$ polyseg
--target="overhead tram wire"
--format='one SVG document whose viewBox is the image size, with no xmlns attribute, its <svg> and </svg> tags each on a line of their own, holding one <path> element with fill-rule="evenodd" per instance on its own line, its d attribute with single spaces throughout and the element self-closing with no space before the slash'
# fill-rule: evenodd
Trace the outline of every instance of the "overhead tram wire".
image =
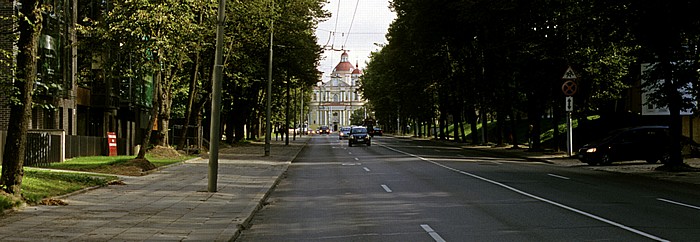
<svg viewBox="0 0 700 242">
<path fill-rule="evenodd" d="M 351 21 L 350 26 L 347 32 L 346 39 L 343 44 L 343 48 L 344 48 L 349 38 L 352 28 L 357 11 L 359 5 L 359 1 L 361 0 L 357 0 L 356 3 L 356 4 Z"/>
<path fill-rule="evenodd" d="M 336 17 L 336 19 L 334 29 L 332 33 L 331 33 L 333 40 L 333 44 L 331 45 L 332 47 L 335 43 L 335 33 L 337 32 L 337 28 L 338 24 L 340 10 L 341 2 L 342 1 L 338 0 L 338 4 L 335 17 Z"/>
</svg>

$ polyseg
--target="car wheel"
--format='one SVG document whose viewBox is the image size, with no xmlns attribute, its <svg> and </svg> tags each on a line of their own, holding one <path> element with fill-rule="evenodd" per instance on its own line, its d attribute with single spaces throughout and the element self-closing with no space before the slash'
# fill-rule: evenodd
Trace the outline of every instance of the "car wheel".
<svg viewBox="0 0 700 242">
<path fill-rule="evenodd" d="M 352 147 L 352 142 L 349 142 L 348 145 L 350 147 Z"/>
<path fill-rule="evenodd" d="M 608 165 L 612 163 L 612 161 L 609 155 L 608 154 L 604 154 L 601 158 L 600 160 L 600 164 L 603 165 Z"/>
</svg>

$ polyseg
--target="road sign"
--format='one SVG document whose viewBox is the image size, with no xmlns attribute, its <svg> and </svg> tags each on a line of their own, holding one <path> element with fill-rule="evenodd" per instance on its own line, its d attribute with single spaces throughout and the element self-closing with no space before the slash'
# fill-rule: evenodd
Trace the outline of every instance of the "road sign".
<svg viewBox="0 0 700 242">
<path fill-rule="evenodd" d="M 571 96 L 567 96 L 565 100 L 565 111 L 569 112 L 573 111 L 573 97 Z"/>
<path fill-rule="evenodd" d="M 569 80 L 563 83 L 562 88 L 563 93 L 567 96 L 571 96 L 575 94 L 577 90 L 577 86 L 576 82 L 572 81 L 573 80 Z"/>
<path fill-rule="evenodd" d="M 569 66 L 565 72 L 562 78 L 564 80 L 574 80 L 578 78 L 577 76 L 571 67 Z"/>
</svg>

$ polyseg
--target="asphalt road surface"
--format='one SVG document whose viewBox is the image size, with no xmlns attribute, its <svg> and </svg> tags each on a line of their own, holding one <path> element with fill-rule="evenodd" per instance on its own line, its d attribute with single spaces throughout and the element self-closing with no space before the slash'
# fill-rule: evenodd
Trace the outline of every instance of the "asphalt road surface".
<svg viewBox="0 0 700 242">
<path fill-rule="evenodd" d="M 700 186 L 666 182 L 628 175 L 557 166 L 518 159 L 493 157 L 486 153 L 446 146 L 427 141 L 417 141 L 387 137 L 375 137 L 372 146 L 348 147 L 346 140 L 339 141 L 336 135 L 315 135 L 293 162 L 284 178 L 269 197 L 268 204 L 252 219 L 252 226 L 243 232 L 237 241 L 695 241 L 700 240 Z"/>
</svg>

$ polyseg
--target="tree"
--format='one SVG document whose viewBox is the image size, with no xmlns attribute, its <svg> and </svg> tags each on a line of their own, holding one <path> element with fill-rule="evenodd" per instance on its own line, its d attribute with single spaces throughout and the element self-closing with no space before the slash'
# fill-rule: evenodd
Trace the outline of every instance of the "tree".
<svg viewBox="0 0 700 242">
<path fill-rule="evenodd" d="M 19 38 L 17 44 L 18 49 L 17 60 L 17 72 L 10 95 L 11 99 L 10 105 L 11 107 L 9 124 L 2 164 L 2 175 L 0 181 L 3 190 L 10 194 L 19 195 L 21 191 L 22 178 L 24 174 L 23 167 L 26 149 L 26 136 L 31 116 L 33 87 L 36 80 L 38 39 L 42 29 L 42 10 L 39 6 L 40 1 L 32 0 L 21 0 L 22 7 L 18 12 L 18 24 Z"/>
<path fill-rule="evenodd" d="M 687 166 L 683 162 L 680 145 L 682 133 L 680 111 L 690 109 L 697 111 L 697 107 L 690 107 L 690 102 L 698 99 L 697 92 L 700 75 L 697 71 L 700 67 L 700 55 L 697 49 L 700 44 L 700 18 L 693 12 L 700 7 L 699 3 L 692 1 L 671 1 L 667 2 L 649 2 L 629 4 L 634 11 L 632 15 L 639 24 L 633 25 L 632 28 L 637 39 L 647 53 L 645 60 L 652 64 L 651 69 L 645 76 L 648 81 L 647 90 L 653 91 L 649 98 L 650 103 L 663 107 L 668 107 L 670 114 L 669 118 L 671 137 L 670 158 L 662 168 L 672 170 Z M 685 98 L 680 91 L 691 85 L 694 92 L 688 94 L 697 96 L 689 99 Z M 664 80 L 658 82 L 654 80 Z"/>
</svg>

